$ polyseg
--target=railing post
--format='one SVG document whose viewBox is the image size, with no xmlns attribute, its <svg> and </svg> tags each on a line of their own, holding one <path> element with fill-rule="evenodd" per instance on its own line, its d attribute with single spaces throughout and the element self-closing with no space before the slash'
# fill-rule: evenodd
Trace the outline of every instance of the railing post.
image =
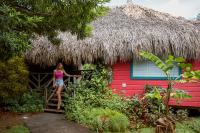
<svg viewBox="0 0 200 133">
<path fill-rule="evenodd" d="M 38 89 L 41 89 L 41 81 L 40 78 L 41 80 L 40 74 L 39 72 L 38 77 Z"/>
<path fill-rule="evenodd" d="M 47 92 L 48 94 L 47 89 L 45 86 L 45 93 L 44 91 L 45 99 L 45 109 L 47 105 L 47 98 L 48 100 Z"/>
<path fill-rule="evenodd" d="M 76 84 L 76 77 L 73 77 L 73 84 Z"/>
<path fill-rule="evenodd" d="M 74 88 L 74 92 L 73 96 L 75 97 L 76 94 L 75 93 L 76 90 Z M 73 77 L 73 84 L 75 84 L 75 77 Z"/>
</svg>

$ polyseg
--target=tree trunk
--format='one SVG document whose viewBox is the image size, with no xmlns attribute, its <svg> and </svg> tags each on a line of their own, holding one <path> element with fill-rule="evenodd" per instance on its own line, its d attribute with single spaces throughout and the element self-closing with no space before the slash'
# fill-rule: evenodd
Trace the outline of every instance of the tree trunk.
<svg viewBox="0 0 200 133">
<path fill-rule="evenodd" d="M 167 89 L 166 102 L 165 101 L 166 107 L 166 116 L 168 116 L 169 112 L 169 106 L 170 96 L 172 89 L 172 85 L 171 81 L 169 81 Z"/>
</svg>

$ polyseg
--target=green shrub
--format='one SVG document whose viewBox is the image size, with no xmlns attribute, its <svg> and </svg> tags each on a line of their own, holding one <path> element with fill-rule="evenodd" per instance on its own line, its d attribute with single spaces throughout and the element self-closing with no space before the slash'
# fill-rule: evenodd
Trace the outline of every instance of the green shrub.
<svg viewBox="0 0 200 133">
<path fill-rule="evenodd" d="M 112 93 L 111 89 L 107 88 L 105 88 L 101 91 L 98 92 L 97 90 L 89 88 L 81 88 L 83 87 L 82 84 L 80 88 L 75 86 L 76 90 L 75 96 L 71 96 L 68 94 L 66 94 L 65 103 L 66 106 L 65 107 L 66 117 L 71 120 L 78 121 L 82 121 L 79 119 L 83 118 L 81 116 L 84 109 L 88 108 L 88 109 L 100 107 L 105 108 L 107 108 L 120 111 L 121 112 L 125 112 L 127 105 L 127 104 L 126 100 L 121 97 L 117 95 Z"/>
<path fill-rule="evenodd" d="M 190 120 L 179 122 L 176 124 L 176 132 L 179 133 L 200 133 L 200 117 L 195 117 L 197 118 L 191 118 Z"/>
<path fill-rule="evenodd" d="M 184 120 L 188 119 L 188 116 L 189 114 L 187 109 L 178 109 L 176 112 L 176 116 L 178 120 Z"/>
<path fill-rule="evenodd" d="M 97 130 L 98 131 L 106 131 L 115 132 L 119 132 L 121 133 L 126 131 L 129 125 L 129 121 L 127 117 L 123 114 L 117 111 L 112 110 L 108 109 L 97 108 L 93 108 L 92 110 L 85 113 L 88 120 L 88 122 L 87 124 L 92 128 Z M 87 114 L 88 113 L 90 114 Z"/>
<path fill-rule="evenodd" d="M 158 118 L 163 117 L 165 116 L 166 108 L 165 103 L 166 89 L 156 86 L 146 85 L 145 88 L 145 94 L 140 96 L 140 98 L 136 96 L 129 100 L 129 109 L 127 112 L 130 119 L 131 120 L 138 121 L 136 122 L 140 121 L 146 125 L 150 125 L 153 126 L 155 122 Z M 176 113 L 171 107 L 171 111 L 169 115 L 173 118 L 175 118 L 179 120 L 184 120 L 188 118 L 188 112 L 185 110 L 178 110 Z M 182 91 L 180 91 L 176 89 L 177 90 L 173 90 L 174 94 L 183 95 L 181 96 L 186 96 L 186 92 Z"/>
<path fill-rule="evenodd" d="M 21 57 L 15 57 L 13 58 L 8 60 L 4 62 L 0 62 L 0 101 L 0 105 L 3 106 L 7 106 L 11 104 L 17 102 L 15 101 L 20 101 L 21 97 L 22 97 L 23 93 L 27 91 L 28 81 L 28 71 L 24 62 L 24 59 Z"/>
<path fill-rule="evenodd" d="M 92 65 L 92 67 L 97 71 L 93 71 L 92 75 L 91 73 L 86 71 L 83 76 L 84 77 L 80 82 L 79 84 L 75 85 L 69 85 L 68 87 L 68 91 L 65 98 L 65 107 L 66 117 L 71 120 L 78 121 L 76 122 L 81 122 L 84 117 L 82 117 L 82 112 L 86 109 L 98 108 L 99 107 L 104 108 L 108 108 L 114 110 L 120 111 L 121 112 L 125 112 L 127 105 L 127 101 L 123 98 L 113 93 L 111 89 L 107 87 L 108 85 L 108 81 L 109 77 L 108 76 L 108 72 L 106 68 L 102 66 L 96 66 Z M 87 65 L 88 68 L 91 68 L 91 67 L 90 67 Z M 71 95 L 75 93 L 75 95 Z M 89 79 L 87 78 L 90 77 Z"/>
<path fill-rule="evenodd" d="M 10 111 L 14 112 L 18 112 L 22 113 L 27 112 L 43 112 L 44 102 L 43 98 L 41 98 L 41 96 L 35 92 L 30 92 L 28 93 L 24 93 L 22 97 L 19 102 L 14 103 L 8 107 Z"/>
</svg>

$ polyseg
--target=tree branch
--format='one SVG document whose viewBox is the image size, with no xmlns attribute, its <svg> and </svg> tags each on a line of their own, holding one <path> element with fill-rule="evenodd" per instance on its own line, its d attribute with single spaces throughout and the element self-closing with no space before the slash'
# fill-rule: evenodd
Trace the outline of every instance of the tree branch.
<svg viewBox="0 0 200 133">
<path fill-rule="evenodd" d="M 30 15 L 34 15 L 43 16 L 51 16 L 54 14 L 43 13 L 39 12 L 35 12 L 30 9 L 29 9 L 26 7 L 18 5 L 10 4 L 11 7 L 18 11 L 20 11 Z"/>
</svg>

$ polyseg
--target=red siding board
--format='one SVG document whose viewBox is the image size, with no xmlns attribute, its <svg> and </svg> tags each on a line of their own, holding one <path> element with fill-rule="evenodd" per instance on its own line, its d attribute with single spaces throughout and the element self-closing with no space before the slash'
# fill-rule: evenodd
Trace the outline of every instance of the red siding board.
<svg viewBox="0 0 200 133">
<path fill-rule="evenodd" d="M 114 65 L 113 65 L 112 69 L 113 73 L 113 80 L 109 87 L 113 88 L 115 91 L 116 92 L 122 94 L 125 96 L 131 96 L 144 93 L 144 87 L 146 84 L 153 85 L 161 86 L 165 88 L 167 87 L 167 85 L 166 81 L 162 80 L 132 80 L 130 77 L 130 63 L 122 64 L 123 63 L 118 63 Z M 198 83 L 183 83 L 185 84 L 177 83 L 175 86 L 175 88 L 186 90 L 191 96 L 192 94 L 192 99 L 185 99 L 177 106 L 183 106 L 200 107 L 200 82 Z M 198 69 L 200 69 L 200 61 L 196 61 L 192 63 L 194 67 L 193 68 L 197 70 Z M 170 105 L 177 105 L 176 101 L 175 100 L 171 100 L 170 103 Z M 126 84 L 126 87 L 124 88 L 123 89 L 122 84 Z"/>
</svg>

